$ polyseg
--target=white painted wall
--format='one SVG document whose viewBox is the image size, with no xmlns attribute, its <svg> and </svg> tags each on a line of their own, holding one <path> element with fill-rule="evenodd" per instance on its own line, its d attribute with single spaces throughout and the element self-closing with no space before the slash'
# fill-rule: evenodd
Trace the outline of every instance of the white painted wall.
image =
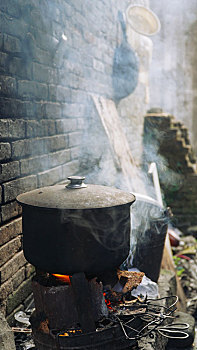
<svg viewBox="0 0 197 350">
<path fill-rule="evenodd" d="M 150 70 L 150 107 L 161 107 L 164 111 L 172 113 L 176 118 L 184 123 L 189 129 L 194 149 L 197 153 L 197 0 L 150 0 L 150 8 L 159 16 L 161 23 L 161 32 L 152 38 L 154 48 L 153 53 L 152 62 Z"/>
<path fill-rule="evenodd" d="M 149 73 L 152 55 L 152 39 L 143 35 L 139 34 L 132 29 L 128 22 L 127 25 L 127 33 L 128 41 L 130 45 L 135 51 L 138 57 L 139 63 L 139 73 L 138 84 L 135 90 L 132 94 L 125 98 L 119 103 L 118 108 L 119 115 L 121 116 L 123 126 L 131 149 L 132 155 L 138 165 L 141 163 L 143 130 L 144 116 L 149 106 Z M 131 0 L 128 4 L 137 4 L 149 7 L 149 0 Z"/>
</svg>

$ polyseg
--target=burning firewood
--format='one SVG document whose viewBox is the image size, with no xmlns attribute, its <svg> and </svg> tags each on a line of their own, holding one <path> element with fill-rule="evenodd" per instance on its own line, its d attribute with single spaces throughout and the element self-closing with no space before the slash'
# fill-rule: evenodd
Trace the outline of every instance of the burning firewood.
<svg viewBox="0 0 197 350">
<path fill-rule="evenodd" d="M 42 321 L 40 324 L 40 327 L 37 329 L 39 330 L 46 334 L 49 334 L 50 330 L 49 332 L 49 324 L 48 320 L 44 320 L 46 321 Z"/>
<path fill-rule="evenodd" d="M 131 291 L 139 285 L 142 281 L 144 274 L 143 272 L 128 271 L 124 271 L 118 270 L 117 273 L 118 278 L 120 282 L 123 286 L 122 293 L 125 294 Z"/>
</svg>

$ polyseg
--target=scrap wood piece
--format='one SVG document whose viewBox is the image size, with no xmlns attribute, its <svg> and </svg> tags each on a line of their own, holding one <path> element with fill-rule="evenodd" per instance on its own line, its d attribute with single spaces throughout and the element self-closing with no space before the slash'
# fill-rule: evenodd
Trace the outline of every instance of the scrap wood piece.
<svg viewBox="0 0 197 350">
<path fill-rule="evenodd" d="M 178 303 L 177 304 L 177 309 L 184 312 L 186 311 L 186 298 L 185 293 L 183 289 L 180 281 L 176 273 L 176 271 L 173 259 L 171 247 L 169 237 L 167 233 L 164 248 L 164 249 L 162 261 L 162 268 L 168 270 L 173 271 L 175 274 L 176 281 L 177 287 L 177 295 L 179 299 Z"/>
<path fill-rule="evenodd" d="M 45 320 L 41 322 L 39 328 L 37 329 L 46 334 L 48 334 L 50 333 L 49 327 L 49 324 L 48 320 Z"/>
<path fill-rule="evenodd" d="M 92 95 L 92 98 L 97 111 L 106 135 L 109 141 L 110 146 L 112 153 L 114 162 L 116 167 L 118 171 L 121 171 L 124 177 L 125 184 L 129 190 L 136 189 L 140 182 L 141 190 L 146 194 L 146 190 L 143 182 L 141 179 L 141 174 L 132 155 L 130 147 L 125 133 L 123 129 L 121 121 L 114 101 L 100 96 Z"/>
<path fill-rule="evenodd" d="M 147 311 L 147 309 L 145 308 L 141 308 L 137 309 L 128 309 L 124 310 L 126 309 L 123 310 L 119 309 L 121 310 L 116 310 L 116 315 L 122 315 L 126 316 L 125 315 L 129 316 L 141 314 L 145 314 Z"/>
<path fill-rule="evenodd" d="M 124 271 L 118 270 L 117 273 L 117 275 L 121 284 L 123 285 L 123 288 L 122 293 L 125 294 L 128 292 L 132 291 L 133 289 L 138 287 L 138 285 L 142 282 L 142 278 L 145 276 L 144 272 L 128 271 Z"/>
<path fill-rule="evenodd" d="M 32 333 L 32 329 L 24 328 L 16 327 L 12 327 L 12 331 L 16 333 Z"/>
<path fill-rule="evenodd" d="M 109 140 L 118 167 L 122 168 L 123 161 L 125 161 L 131 164 L 135 164 L 133 157 L 132 157 L 130 148 L 125 134 L 123 130 L 121 121 L 116 108 L 115 104 L 112 100 L 106 99 L 102 97 L 93 95 L 95 96 L 92 97 L 102 122 L 104 128 Z"/>
<path fill-rule="evenodd" d="M 111 290 L 106 293 L 104 293 L 104 295 L 106 299 L 107 300 L 108 300 L 112 303 L 117 303 L 118 301 L 118 303 L 122 301 L 122 292 L 118 292 Z"/>
<path fill-rule="evenodd" d="M 144 304 L 144 300 L 138 296 L 137 299 L 135 296 L 134 299 L 130 300 L 124 300 L 124 304 L 122 305 L 126 306 L 141 307 L 141 304 Z"/>
</svg>

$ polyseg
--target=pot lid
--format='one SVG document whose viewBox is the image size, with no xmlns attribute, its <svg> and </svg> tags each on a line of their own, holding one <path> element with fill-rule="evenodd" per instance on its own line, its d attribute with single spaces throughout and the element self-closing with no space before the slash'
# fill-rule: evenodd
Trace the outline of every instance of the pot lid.
<svg viewBox="0 0 197 350">
<path fill-rule="evenodd" d="M 135 200 L 135 196 L 131 194 L 115 188 L 105 186 L 86 184 L 83 183 L 84 177 L 74 176 L 68 178 L 72 182 L 68 185 L 59 185 L 49 186 L 41 188 L 22 194 L 17 197 L 18 204 L 43 208 L 58 209 L 84 209 L 103 208 L 123 205 L 124 204 L 132 204 Z"/>
</svg>

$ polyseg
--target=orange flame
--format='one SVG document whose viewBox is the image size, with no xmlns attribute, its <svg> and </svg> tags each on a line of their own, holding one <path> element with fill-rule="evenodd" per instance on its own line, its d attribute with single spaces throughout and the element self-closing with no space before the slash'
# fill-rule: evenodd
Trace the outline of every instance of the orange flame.
<svg viewBox="0 0 197 350">
<path fill-rule="evenodd" d="M 103 294 L 105 298 L 105 303 L 108 309 L 114 310 L 113 309 L 111 303 L 109 299 L 106 299 L 106 293 L 104 292 Z"/>
<path fill-rule="evenodd" d="M 70 277 L 69 275 L 54 274 L 51 274 L 63 282 L 70 284 L 71 284 Z"/>
<path fill-rule="evenodd" d="M 81 334 L 82 332 L 82 330 L 81 329 L 77 330 L 70 330 L 64 333 L 58 335 L 61 336 L 68 336 L 72 334 L 75 334 L 76 332 L 76 334 L 80 332 Z"/>
</svg>

